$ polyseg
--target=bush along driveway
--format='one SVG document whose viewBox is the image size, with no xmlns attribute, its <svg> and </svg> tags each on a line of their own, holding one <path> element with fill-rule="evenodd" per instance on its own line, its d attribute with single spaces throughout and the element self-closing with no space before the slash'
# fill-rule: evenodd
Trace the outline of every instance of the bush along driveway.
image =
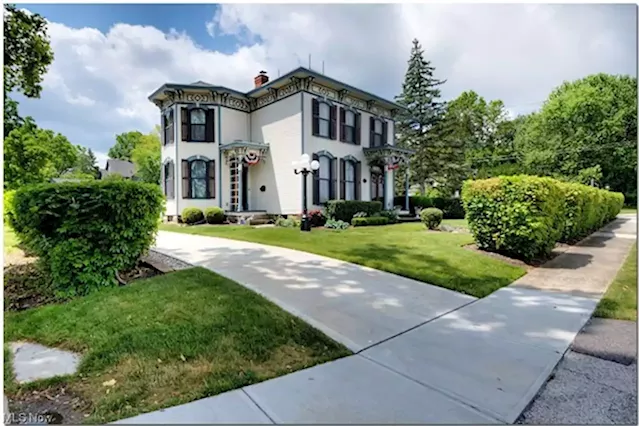
<svg viewBox="0 0 640 426">
<path fill-rule="evenodd" d="M 254 242 L 308 252 L 374 268 L 477 297 L 483 297 L 512 282 L 524 274 L 524 269 L 463 248 L 464 245 L 472 243 L 473 239 L 469 234 L 428 231 L 422 223 L 410 223 L 375 227 L 358 227 L 340 231 L 324 229 L 315 229 L 311 232 L 301 232 L 297 229 L 287 228 L 254 228 L 246 226 L 179 226 L 171 224 L 159 225 L 162 230 Z"/>
<path fill-rule="evenodd" d="M 45 306 L 15 313 L 5 313 L 5 342 L 26 340 L 82 353 L 82 360 L 77 374 L 23 385 L 16 384 L 9 368 L 5 368 L 5 391 L 10 395 L 21 391 L 46 390 L 62 386 L 86 402 L 89 423 L 103 423 L 217 394 L 347 355 L 349 351 L 304 322 L 279 308 L 262 297 L 232 281 L 201 268 L 193 268 L 135 282 L 125 287 L 104 289 L 65 304 Z"/>
</svg>

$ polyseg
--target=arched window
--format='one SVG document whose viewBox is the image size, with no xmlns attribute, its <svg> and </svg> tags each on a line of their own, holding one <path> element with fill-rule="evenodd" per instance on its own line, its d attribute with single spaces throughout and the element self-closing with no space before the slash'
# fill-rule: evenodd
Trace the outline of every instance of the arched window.
<svg viewBox="0 0 640 426">
<path fill-rule="evenodd" d="M 196 156 L 182 161 L 182 193 L 183 198 L 200 199 L 204 199 L 215 198 L 215 161 L 201 156 Z"/>
<path fill-rule="evenodd" d="M 164 145 L 169 144 L 174 142 L 174 120 L 173 107 L 164 113 L 163 118 L 164 125 L 163 128 L 164 133 L 164 137 L 163 141 Z"/>
<path fill-rule="evenodd" d="M 164 193 L 167 199 L 174 199 L 174 187 L 175 189 L 174 180 L 174 171 L 175 167 L 174 162 L 171 160 L 164 164 L 163 173 L 163 177 L 164 175 L 163 181 Z"/>
<path fill-rule="evenodd" d="M 205 109 L 198 108 L 190 110 L 189 120 L 191 141 L 202 142 L 206 140 L 206 114 Z"/>
<path fill-rule="evenodd" d="M 360 197 L 359 179 L 360 171 L 360 164 L 357 159 L 351 156 L 341 159 L 341 194 L 340 198 L 344 200 L 358 200 Z"/>
<path fill-rule="evenodd" d="M 336 157 L 325 151 L 322 152 L 313 154 L 313 159 L 318 161 L 320 165 L 318 171 L 314 174 L 313 187 L 313 205 L 321 205 L 332 199 L 335 199 L 335 190 L 336 184 L 335 167 Z"/>
</svg>

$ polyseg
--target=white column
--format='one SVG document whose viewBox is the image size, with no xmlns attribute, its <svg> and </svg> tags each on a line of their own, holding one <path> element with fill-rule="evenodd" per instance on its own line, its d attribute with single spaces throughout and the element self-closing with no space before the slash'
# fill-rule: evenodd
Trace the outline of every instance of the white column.
<svg viewBox="0 0 640 426">
<path fill-rule="evenodd" d="M 386 170 L 385 166 L 384 180 L 385 178 L 384 193 L 384 209 L 389 210 L 393 209 L 394 187 L 394 170 Z"/>
</svg>

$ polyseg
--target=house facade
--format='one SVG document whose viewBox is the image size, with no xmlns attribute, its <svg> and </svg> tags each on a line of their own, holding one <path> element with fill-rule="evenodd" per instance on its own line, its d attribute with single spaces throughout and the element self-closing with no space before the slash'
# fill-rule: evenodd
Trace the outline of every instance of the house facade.
<svg viewBox="0 0 640 426">
<path fill-rule="evenodd" d="M 303 202 L 303 177 L 294 173 L 292 163 L 298 161 L 304 152 L 320 162 L 320 169 L 307 180 L 308 205 L 310 209 L 319 208 L 329 199 L 362 200 L 382 199 L 386 208 L 393 208 L 393 170 L 407 160 L 411 152 L 395 146 L 395 115 L 401 106 L 305 68 L 299 68 L 270 82 L 264 71 L 254 78 L 254 89 L 246 93 L 202 82 L 190 84 L 165 84 L 148 97 L 160 110 L 162 134 L 162 186 L 167 199 L 166 214 L 170 219 L 177 217 L 185 207 L 203 208 L 217 206 L 228 212 L 259 211 L 274 214 L 301 214 Z"/>
</svg>

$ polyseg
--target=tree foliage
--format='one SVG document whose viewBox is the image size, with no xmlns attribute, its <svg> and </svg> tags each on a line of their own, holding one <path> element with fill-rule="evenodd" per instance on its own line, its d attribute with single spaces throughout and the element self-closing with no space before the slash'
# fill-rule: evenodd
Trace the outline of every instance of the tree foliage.
<svg viewBox="0 0 640 426">
<path fill-rule="evenodd" d="M 540 111 L 529 118 L 516 138 L 516 146 L 522 157 L 522 166 L 529 173 L 582 180 L 601 177 L 601 184 L 609 186 L 613 190 L 634 195 L 637 191 L 637 79 L 632 77 L 597 74 L 572 82 L 566 82 L 552 92 Z"/>
<path fill-rule="evenodd" d="M 396 99 L 399 104 L 406 107 L 406 111 L 401 111 L 396 119 L 396 131 L 398 135 L 398 145 L 417 151 L 410 161 L 410 181 L 422 183 L 443 173 L 442 168 L 448 164 L 446 150 L 441 146 L 441 142 L 435 135 L 434 129 L 442 117 L 443 104 L 439 99 L 441 94 L 438 87 L 446 82 L 433 77 L 435 69 L 430 62 L 424 59 L 424 52 L 418 40 L 414 38 L 402 92 Z M 400 182 L 404 177 L 404 168 L 401 168 L 396 175 Z"/>
<path fill-rule="evenodd" d="M 34 14 L 19 10 L 13 5 L 4 5 L 4 107 L 5 137 L 15 128 L 21 125 L 21 119 L 18 114 L 17 103 L 10 98 L 9 94 L 15 90 L 22 93 L 27 97 L 38 98 L 42 89 L 41 83 L 42 79 L 54 57 L 46 30 L 46 20 L 38 14 Z"/>
<path fill-rule="evenodd" d="M 141 136 L 131 154 L 131 160 L 135 165 L 135 174 L 143 182 L 159 184 L 161 175 L 161 148 L 160 131 L 159 126 L 157 126 L 151 133 Z"/>
<path fill-rule="evenodd" d="M 47 182 L 52 178 L 59 177 L 64 173 L 73 168 L 77 160 L 77 149 L 62 134 L 56 134 L 51 130 L 39 129 L 29 116 L 23 125 L 13 130 L 4 140 L 4 184 L 6 189 L 14 189 L 27 184 Z"/>
<path fill-rule="evenodd" d="M 133 151 L 138 144 L 143 135 L 140 131 L 131 131 L 116 135 L 115 145 L 110 148 L 108 152 L 108 156 L 113 159 L 118 159 L 128 161 L 132 161 L 132 155 Z"/>
</svg>

